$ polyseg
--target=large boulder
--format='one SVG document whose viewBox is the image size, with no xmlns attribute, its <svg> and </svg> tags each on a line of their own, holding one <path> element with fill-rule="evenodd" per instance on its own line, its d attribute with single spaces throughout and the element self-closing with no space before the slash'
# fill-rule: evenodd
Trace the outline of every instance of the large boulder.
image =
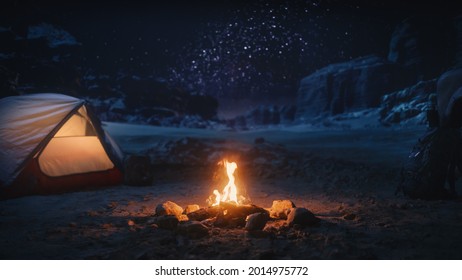
<svg viewBox="0 0 462 280">
<path fill-rule="evenodd" d="M 374 55 L 354 59 L 347 62 L 329 65 L 302 79 L 298 92 L 296 119 L 302 122 L 321 115 L 333 115 L 350 112 L 372 107 L 378 107 L 383 95 L 397 90 L 413 83 L 413 77 L 401 66 Z"/>
<path fill-rule="evenodd" d="M 438 79 L 437 88 L 438 102 L 437 100 L 439 114 L 441 125 L 446 125 L 450 122 L 451 114 L 458 112 L 452 112 L 455 100 L 460 98 L 460 95 L 462 91 L 462 68 L 459 68 L 446 72 Z"/>
</svg>

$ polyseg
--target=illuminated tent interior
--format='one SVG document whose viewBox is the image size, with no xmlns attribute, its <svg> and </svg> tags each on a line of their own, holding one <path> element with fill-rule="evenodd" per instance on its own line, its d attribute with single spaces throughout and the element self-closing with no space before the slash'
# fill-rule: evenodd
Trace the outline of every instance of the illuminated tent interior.
<svg viewBox="0 0 462 280">
<path fill-rule="evenodd" d="M 0 100 L 0 110 L 2 114 L 0 118 L 0 150 L 0 179 L 3 186 L 1 192 L 2 196 L 17 196 L 29 194 L 55 193 L 120 183 L 122 179 L 120 164 L 122 155 L 116 144 L 101 127 L 98 120 L 90 113 L 83 100 L 59 94 L 35 94 L 10 97 Z"/>
</svg>

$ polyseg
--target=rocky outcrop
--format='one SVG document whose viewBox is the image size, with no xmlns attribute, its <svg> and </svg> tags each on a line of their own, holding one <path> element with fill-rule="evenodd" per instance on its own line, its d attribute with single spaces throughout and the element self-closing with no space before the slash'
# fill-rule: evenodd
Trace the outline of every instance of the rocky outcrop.
<svg viewBox="0 0 462 280">
<path fill-rule="evenodd" d="M 380 121 L 384 124 L 388 125 L 395 124 L 425 124 L 427 121 L 427 113 L 432 107 L 431 95 L 436 98 L 436 78 L 428 81 L 422 81 L 410 87 L 388 94 L 383 96 L 379 112 L 380 116 Z"/>
<path fill-rule="evenodd" d="M 132 73 L 130 69 L 109 69 L 107 73 L 100 70 L 95 70 L 93 63 L 98 61 L 87 58 L 83 52 L 82 44 L 72 34 L 61 27 L 44 22 L 34 23 L 23 23 L 20 27 L 0 27 L 0 90 L 0 97 L 12 95 L 42 92 L 59 92 L 87 99 L 93 106 L 97 115 L 104 121 L 128 122 L 167 126 L 206 128 L 215 125 L 209 121 L 216 117 L 218 105 L 216 98 L 205 95 L 184 90 L 180 88 L 172 87 L 163 79 L 152 75 L 144 76 Z"/>
<path fill-rule="evenodd" d="M 373 55 L 359 58 L 343 63 L 333 64 L 319 70 L 305 78 L 301 81 L 298 93 L 296 120 L 307 122 L 311 118 L 323 115 L 334 115 L 372 107 L 378 107 L 383 95 L 404 87 L 409 84 L 412 84 L 413 79 L 400 65 L 388 61 L 377 56 Z"/>
<path fill-rule="evenodd" d="M 429 81 L 437 78 L 449 69 L 462 66 L 462 15 L 454 18 L 435 15 L 430 16 L 416 16 L 406 19 L 396 26 L 389 43 L 389 51 L 387 59 L 371 56 L 355 59 L 347 62 L 329 65 L 308 76 L 301 81 L 298 93 L 296 120 L 309 123 L 314 117 L 323 117 L 347 113 L 373 107 L 378 107 L 384 95 L 380 120 L 385 123 L 396 123 L 413 119 L 411 122 L 420 122 L 424 120 L 421 115 L 424 104 L 423 100 L 428 98 L 430 92 L 434 93 L 434 81 Z M 419 81 L 428 81 L 420 84 Z M 397 102 L 403 102 L 400 106 Z"/>
<path fill-rule="evenodd" d="M 439 117 L 441 125 L 447 125 L 450 120 L 453 112 L 452 113 L 451 107 L 455 104 L 451 104 L 457 99 L 456 95 L 460 94 L 462 87 L 462 67 L 457 69 L 446 72 L 438 79 L 437 85 L 438 101 L 437 99 Z"/>
<path fill-rule="evenodd" d="M 435 78 L 451 67 L 456 63 L 457 43 L 457 22 L 447 17 L 433 16 L 416 16 L 406 19 L 397 25 L 393 33 L 390 41 L 388 59 L 392 62 L 401 64 L 417 77 L 417 80 L 426 80 Z"/>
<path fill-rule="evenodd" d="M 92 104 L 100 118 L 104 121 L 113 121 L 139 123 L 161 126 L 192 127 L 197 128 L 207 128 L 213 125 L 211 119 L 215 118 L 217 113 L 218 103 L 216 99 L 210 96 L 205 95 L 193 94 L 182 89 L 170 87 L 166 82 L 154 77 L 142 77 L 133 75 L 129 76 L 120 74 L 120 77 L 86 74 L 83 79 L 85 87 L 89 90 L 84 92 L 87 98 Z"/>
<path fill-rule="evenodd" d="M 227 126 L 234 128 L 243 129 L 261 126 L 292 124 L 295 118 L 296 106 L 292 105 L 284 105 L 280 106 L 276 105 L 270 106 L 261 105 L 249 111 L 244 115 L 237 117 L 228 121 Z"/>
<path fill-rule="evenodd" d="M 28 25 L 27 27 L 20 31 L 11 27 L 7 28 L 0 26 L 0 61 L 1 65 L 16 76 L 16 88 L 18 93 L 43 92 L 51 91 L 56 92 L 76 93 L 83 91 L 80 83 L 79 62 L 82 61 L 81 45 L 73 36 L 63 29 L 47 23 Z M 2 95 L 13 94 L 15 92 L 9 92 Z"/>
</svg>

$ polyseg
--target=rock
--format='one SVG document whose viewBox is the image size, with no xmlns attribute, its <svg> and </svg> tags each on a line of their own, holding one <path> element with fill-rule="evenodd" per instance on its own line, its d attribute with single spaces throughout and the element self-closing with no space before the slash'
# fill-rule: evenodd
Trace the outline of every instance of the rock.
<svg viewBox="0 0 462 280">
<path fill-rule="evenodd" d="M 292 201 L 288 200 L 274 200 L 272 206 L 270 210 L 270 216 L 271 218 L 282 219 L 286 219 L 288 214 L 290 210 L 291 209 L 296 207 L 294 203 Z"/>
<path fill-rule="evenodd" d="M 179 217 L 181 216 L 183 212 L 183 208 L 176 204 L 176 203 L 169 201 L 167 201 L 162 204 L 157 205 L 155 210 L 155 214 L 156 216 L 173 215 Z"/>
<path fill-rule="evenodd" d="M 156 217 L 155 222 L 155 224 L 157 224 L 159 228 L 171 230 L 176 228 L 179 222 L 178 218 L 176 216 L 172 215 L 166 215 L 162 216 Z"/>
<path fill-rule="evenodd" d="M 320 219 L 314 216 L 314 214 L 305 208 L 292 208 L 289 213 L 287 218 L 287 222 L 289 226 L 297 225 L 304 226 L 311 226 L 317 224 L 320 220 Z"/>
<path fill-rule="evenodd" d="M 196 204 L 192 204 L 194 205 L 187 205 L 187 206 L 184 211 L 184 212 L 186 215 L 191 213 L 200 209 L 200 206 Z"/>
<path fill-rule="evenodd" d="M 264 125 L 279 124 L 280 122 L 280 116 L 279 107 L 277 106 L 267 106 L 261 105 L 248 112 L 245 117 L 246 119 L 246 124 L 249 125 Z"/>
<path fill-rule="evenodd" d="M 418 80 L 432 79 L 438 76 L 455 62 L 457 49 L 454 33 L 456 26 L 452 19 L 446 16 L 433 15 L 431 16 L 426 15 L 424 16 L 416 16 L 406 19 L 396 26 L 391 39 L 389 47 L 388 59 L 392 62 L 401 64 L 406 68 L 415 73 Z"/>
<path fill-rule="evenodd" d="M 456 94 L 462 86 L 462 68 L 459 68 L 446 72 L 438 79 L 437 86 L 437 97 L 438 111 L 441 125 L 446 125 L 450 118 L 448 107 L 449 107 L 455 99 Z"/>
<path fill-rule="evenodd" d="M 189 221 L 189 219 L 187 215 L 183 214 L 177 217 L 180 222 Z"/>
<path fill-rule="evenodd" d="M 398 64 L 390 62 L 377 56 L 372 55 L 370 56 L 362 57 L 346 62 L 329 65 L 302 79 L 298 92 L 297 104 L 296 120 L 305 121 L 323 115 L 333 115 L 351 112 L 379 106 L 382 96 L 387 93 L 394 91 L 414 83 L 415 78 L 409 76 L 406 70 Z"/>
<path fill-rule="evenodd" d="M 245 113 L 245 115 L 239 116 L 235 118 L 233 124 L 230 124 L 231 127 L 243 128 L 255 126 L 273 125 L 284 124 L 288 124 L 293 122 L 295 118 L 296 106 L 286 105 L 281 106 L 275 105 L 270 106 L 266 105 L 261 105 Z M 260 137 L 260 138 L 255 139 L 255 144 L 260 144 L 264 142 L 264 138 Z M 262 140 L 263 142 L 257 142 Z"/>
<path fill-rule="evenodd" d="M 152 168 L 151 163 L 149 156 L 139 155 L 128 155 L 124 160 L 124 182 L 126 185 L 139 186 L 144 186 L 151 185 L 153 180 L 153 173 L 151 169 Z"/>
<path fill-rule="evenodd" d="M 195 239 L 204 237 L 208 235 L 209 235 L 209 231 L 208 227 L 207 227 L 200 222 L 196 221 L 190 221 L 182 223 L 178 226 L 178 231 L 183 234 L 187 235 L 190 238 Z"/>
<path fill-rule="evenodd" d="M 410 87 L 388 94 L 383 96 L 379 111 L 380 117 L 380 121 L 385 124 L 423 124 L 427 122 L 427 112 L 432 109 L 435 105 L 432 104 L 430 97 L 436 93 L 436 79 L 426 81 L 422 81 Z"/>
<path fill-rule="evenodd" d="M 262 230 L 265 226 L 268 220 L 269 220 L 269 216 L 267 212 L 262 212 L 264 213 L 255 213 L 247 216 L 246 220 L 245 229 L 248 231 Z"/>
<path fill-rule="evenodd" d="M 73 36 L 68 32 L 61 28 L 47 23 L 41 23 L 37 25 L 32 25 L 28 27 L 27 39 L 30 40 L 41 38 L 45 38 L 47 43 L 50 48 L 55 48 L 68 45 L 72 46 L 79 45 L 77 41 L 74 36 Z"/>
</svg>

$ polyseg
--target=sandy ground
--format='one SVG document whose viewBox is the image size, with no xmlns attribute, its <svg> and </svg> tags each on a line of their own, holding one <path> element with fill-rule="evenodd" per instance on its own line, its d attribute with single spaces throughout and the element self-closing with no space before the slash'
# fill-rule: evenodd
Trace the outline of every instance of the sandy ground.
<svg viewBox="0 0 462 280">
<path fill-rule="evenodd" d="M 290 199 L 299 207 L 306 207 L 322 220 L 317 226 L 288 228 L 280 221 L 270 221 L 262 234 L 251 234 L 240 228 L 230 229 L 211 227 L 208 236 L 193 239 L 173 230 L 159 229 L 150 222 L 157 204 L 170 200 L 184 207 L 189 204 L 205 205 L 215 183 L 212 177 L 217 167 L 206 160 L 215 159 L 209 154 L 204 155 L 204 163 L 196 163 L 197 156 L 179 165 L 171 164 L 157 165 L 152 170 L 155 178 L 152 185 L 143 187 L 119 186 L 87 192 L 80 192 L 57 195 L 24 197 L 0 202 L 0 259 L 261 259 L 462 259 L 462 200 L 426 202 L 393 195 L 399 179 L 400 166 L 415 141 L 423 132 L 425 128 L 390 129 L 382 128 L 340 130 L 315 130 L 304 127 L 280 128 L 243 132 L 165 128 L 107 123 L 106 128 L 120 144 L 125 153 L 144 153 L 151 148 L 151 156 L 163 157 L 158 152 L 163 144 L 189 137 L 195 145 L 211 148 L 214 152 L 227 150 L 236 153 L 241 163 L 238 174 L 241 187 L 246 189 L 254 204 L 269 208 L 274 199 Z M 253 142 L 257 137 L 264 137 L 266 143 L 258 145 Z M 181 155 L 170 155 L 172 161 L 181 160 Z M 462 194 L 460 179 L 457 188 Z"/>
</svg>

